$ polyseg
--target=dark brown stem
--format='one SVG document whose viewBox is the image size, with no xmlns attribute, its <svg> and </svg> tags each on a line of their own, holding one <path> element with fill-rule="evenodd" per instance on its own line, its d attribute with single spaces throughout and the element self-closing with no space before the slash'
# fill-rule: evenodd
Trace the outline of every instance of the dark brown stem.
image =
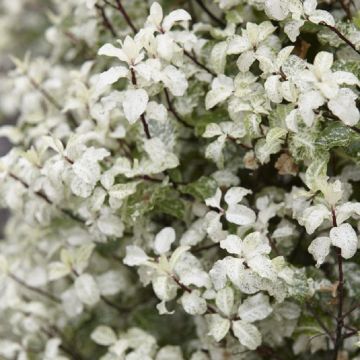
<svg viewBox="0 0 360 360">
<path fill-rule="evenodd" d="M 347 330 L 349 330 L 349 332 L 348 332 L 344 334 L 343 334 L 342 338 L 343 340 L 353 336 L 359 333 L 359 330 L 352 327 L 344 324 L 344 328 Z"/>
<path fill-rule="evenodd" d="M 310 304 L 307 304 L 307 307 L 316 321 L 333 343 L 334 342 L 335 342 L 334 336 L 332 335 L 330 331 L 319 316 L 318 315 L 316 311 L 316 310 L 313 309 Z"/>
<path fill-rule="evenodd" d="M 337 121 L 341 122 L 343 124 L 342 120 L 336 116 L 329 112 L 323 111 L 322 114 L 325 118 L 328 118 Z M 356 126 L 346 126 L 355 132 L 360 133 L 360 129 L 355 127 Z M 315 113 L 317 113 L 316 110 Z M 319 111 L 318 113 L 320 113 Z"/>
<path fill-rule="evenodd" d="M 168 91 L 165 87 L 164 90 L 164 92 L 168 106 L 168 111 L 172 113 L 173 115 L 177 120 L 178 121 L 186 127 L 191 128 L 192 128 L 192 126 L 186 123 L 177 113 L 174 107 L 170 98 L 170 96 Z"/>
<path fill-rule="evenodd" d="M 68 216 L 73 220 L 78 222 L 84 225 L 85 221 L 76 215 L 71 212 L 70 210 L 66 209 L 64 209 L 55 205 L 47 195 L 41 191 L 34 191 L 34 194 L 45 201 L 50 205 L 56 206 L 57 209 L 63 213 L 64 214 Z M 30 190 L 30 186 L 23 180 L 13 173 L 9 171 L 9 177 L 23 185 L 27 190 Z"/>
<path fill-rule="evenodd" d="M 212 13 L 205 5 L 202 0 L 195 0 L 196 2 L 199 6 L 210 18 L 221 26 L 224 27 L 226 26 L 226 23 Z"/>
<path fill-rule="evenodd" d="M 354 44 L 343 34 L 334 26 L 332 26 L 322 21 L 318 24 L 325 26 L 326 27 L 332 31 L 341 39 L 350 46 L 353 50 L 359 54 L 360 54 L 360 50 L 358 50 Z"/>
<path fill-rule="evenodd" d="M 338 309 L 336 321 L 335 341 L 334 348 L 334 353 L 333 360 L 335 360 L 338 358 L 338 354 L 341 349 L 343 340 L 342 336 L 342 332 L 344 325 L 343 313 L 344 291 L 344 282 L 343 265 L 343 261 L 340 248 L 336 247 L 336 256 L 338 267 L 339 278 L 337 291 L 338 297 Z M 332 217 L 333 227 L 337 227 L 337 222 L 335 210 L 334 208 L 331 209 Z"/>
<path fill-rule="evenodd" d="M 179 278 L 177 276 L 173 275 L 172 277 L 173 279 L 180 288 L 186 292 L 191 293 L 192 293 L 192 289 L 182 283 L 181 282 Z"/>
<path fill-rule="evenodd" d="M 344 319 L 350 315 L 352 315 L 350 314 L 356 310 L 356 309 L 360 308 L 360 304 L 355 304 L 357 305 L 352 306 L 349 310 L 342 315 L 343 319 Z"/>
<path fill-rule="evenodd" d="M 130 159 L 131 161 L 132 157 L 131 150 L 129 146 L 124 139 L 117 139 L 117 141 L 119 145 L 123 151 L 126 157 Z"/>
<path fill-rule="evenodd" d="M 138 30 L 137 29 L 133 23 L 131 19 L 123 6 L 120 0 L 115 0 L 117 8 L 123 16 L 125 20 L 132 30 L 134 34 L 136 34 Z"/>
<path fill-rule="evenodd" d="M 64 336 L 62 332 L 58 329 L 57 328 L 52 326 L 50 329 L 45 328 L 41 328 L 41 330 L 48 338 L 60 337 L 61 341 L 61 343 L 59 346 L 60 349 L 74 360 L 82 360 L 84 359 L 82 355 L 78 353 L 78 351 L 72 345 L 71 347 L 66 344 L 64 344 L 65 342 Z"/>
<path fill-rule="evenodd" d="M 271 247 L 275 254 L 278 256 L 280 255 L 280 252 L 278 248 L 277 247 L 276 241 L 269 236 L 267 236 L 268 239 Z"/>
<path fill-rule="evenodd" d="M 62 111 L 62 107 L 61 106 L 50 93 L 49 93 L 35 80 L 29 75 L 27 73 L 27 76 L 32 86 L 43 95 L 45 99 L 55 107 L 58 111 Z"/>
<path fill-rule="evenodd" d="M 124 312 L 127 312 L 131 309 L 127 308 L 124 308 L 119 306 L 110 300 L 106 297 L 102 295 L 101 294 L 101 299 L 105 304 L 119 312 L 120 314 L 124 314 Z"/>
<path fill-rule="evenodd" d="M 194 55 L 190 53 L 184 49 L 184 51 L 183 49 L 185 55 L 194 62 L 194 63 L 207 72 L 211 75 L 215 77 L 216 77 L 216 74 L 212 71 L 205 65 L 198 61 L 198 60 L 195 55 Z"/>
<path fill-rule="evenodd" d="M 135 86 L 137 86 L 137 80 L 135 71 L 132 67 L 131 69 L 131 76 L 132 84 Z"/>
<path fill-rule="evenodd" d="M 151 135 L 150 133 L 148 124 L 145 118 L 144 114 L 142 114 L 140 118 L 142 123 L 145 134 L 147 138 L 147 139 L 151 139 Z"/>
<path fill-rule="evenodd" d="M 268 360 L 272 359 L 277 360 L 282 360 L 282 358 L 278 355 L 274 349 L 269 346 L 265 345 L 261 345 L 256 349 L 256 353 L 264 359 L 268 359 Z"/>
<path fill-rule="evenodd" d="M 29 190 L 30 188 L 30 186 L 23 180 L 13 173 L 10 172 L 9 175 L 11 178 L 22 184 L 25 188 Z M 53 205 L 53 203 L 47 196 L 47 195 L 40 191 L 39 191 L 34 192 L 34 193 L 48 203 L 48 204 Z"/>
<path fill-rule="evenodd" d="M 195 248 L 192 250 L 191 251 L 193 254 L 208 250 L 214 248 L 214 247 L 218 247 L 219 245 L 218 243 L 214 243 L 212 244 L 206 245 L 201 247 Z"/>
<path fill-rule="evenodd" d="M 140 117 L 146 137 L 148 138 L 146 139 L 151 139 L 151 135 L 149 129 L 149 127 L 144 115 L 143 113 Z M 137 84 L 137 80 L 135 71 L 132 67 L 131 69 L 130 68 L 131 72 L 132 83 L 136 88 Z"/>
<path fill-rule="evenodd" d="M 239 140 L 229 135 L 227 135 L 227 139 L 230 140 L 241 147 L 247 150 L 253 150 L 253 147 L 242 143 L 240 143 L 237 141 Z"/>
<path fill-rule="evenodd" d="M 62 111 L 62 107 L 50 93 L 46 90 L 34 79 L 28 74 L 26 72 L 26 75 L 30 83 L 33 87 L 35 89 L 50 103 L 60 112 Z M 67 112 L 68 121 L 72 123 L 73 127 L 77 127 L 77 123 L 72 113 L 71 112 Z"/>
<path fill-rule="evenodd" d="M 355 329 L 343 335 L 343 339 L 345 339 L 353 336 L 357 334 L 358 334 L 359 330 Z"/>
<path fill-rule="evenodd" d="M 54 295 L 46 291 L 36 287 L 32 286 L 28 284 L 24 281 L 17 277 L 15 274 L 9 273 L 9 277 L 18 284 L 30 291 L 31 291 L 45 297 L 55 303 L 60 304 L 61 302 L 59 298 L 58 298 Z"/>
<path fill-rule="evenodd" d="M 137 178 L 147 181 L 153 182 L 156 183 L 162 183 L 163 181 L 163 179 L 154 178 L 147 175 L 140 175 L 142 176 L 137 176 Z"/>
<path fill-rule="evenodd" d="M 104 295 L 100 295 L 100 298 L 105 304 L 119 312 L 119 313 L 123 315 L 124 313 L 129 311 L 129 309 L 127 309 L 120 307 L 114 303 L 109 299 L 105 296 Z M 77 278 L 81 275 L 74 269 L 72 269 L 72 274 L 73 274 L 75 278 Z"/>
<path fill-rule="evenodd" d="M 341 6 L 345 13 L 348 20 L 351 20 L 352 18 L 352 14 L 350 8 L 350 1 L 347 2 L 347 3 L 343 0 L 339 0 Z"/>
<path fill-rule="evenodd" d="M 189 287 L 183 284 L 180 280 L 176 275 L 172 275 L 172 278 L 180 288 L 184 291 L 188 293 L 192 293 L 192 289 Z M 211 306 L 212 305 L 207 304 L 207 313 L 214 314 L 218 312 L 216 309 Z"/>
<path fill-rule="evenodd" d="M 113 37 L 117 37 L 117 36 L 116 32 L 107 15 L 105 10 L 104 6 L 98 5 L 100 4 L 95 4 L 96 9 L 98 10 L 101 16 L 104 27 L 108 29 L 112 35 Z"/>
</svg>

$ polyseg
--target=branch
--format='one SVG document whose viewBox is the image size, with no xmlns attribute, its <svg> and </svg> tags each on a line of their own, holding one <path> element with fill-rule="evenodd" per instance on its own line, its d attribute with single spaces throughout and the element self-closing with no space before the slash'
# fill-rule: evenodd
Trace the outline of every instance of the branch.
<svg viewBox="0 0 360 360">
<path fill-rule="evenodd" d="M 337 360 L 339 351 L 341 350 L 343 339 L 342 335 L 342 331 L 344 326 L 343 313 L 344 291 L 344 283 L 343 264 L 343 260 L 341 254 L 341 249 L 336 246 L 336 256 L 338 267 L 339 278 L 338 283 L 338 311 L 336 321 L 336 329 L 335 336 L 334 353 L 333 360 Z M 335 210 L 333 207 L 331 211 L 332 217 L 333 227 L 337 227 L 337 222 Z"/>
<path fill-rule="evenodd" d="M 330 338 L 332 342 L 335 342 L 334 336 L 333 336 L 328 328 L 324 323 L 320 317 L 318 315 L 316 311 L 312 308 L 310 304 L 307 304 L 307 307 L 313 316 L 316 321 L 319 325 L 324 331 L 329 338 Z"/>
<path fill-rule="evenodd" d="M 214 247 L 218 247 L 219 245 L 218 243 L 215 243 L 207 245 L 201 247 L 195 248 L 192 250 L 191 249 L 191 253 L 193 253 L 193 254 L 201 252 L 207 250 L 214 248 Z"/>
<path fill-rule="evenodd" d="M 275 240 L 273 239 L 268 235 L 267 237 L 269 241 L 271 247 L 275 254 L 278 256 L 280 255 L 280 252 L 277 246 L 277 244 Z"/>
<path fill-rule="evenodd" d="M 343 339 L 348 339 L 346 338 L 352 337 L 358 333 L 360 331 L 356 330 L 354 330 L 348 333 L 344 334 Z"/>
<path fill-rule="evenodd" d="M 345 13 L 348 20 L 352 20 L 352 14 L 350 8 L 350 2 L 349 0 L 346 4 L 344 0 L 339 0 L 341 6 Z"/>
<path fill-rule="evenodd" d="M 180 280 L 176 275 L 172 275 L 171 277 L 182 290 L 188 293 L 192 293 L 193 290 L 189 287 L 183 284 Z M 219 312 L 214 308 L 211 305 L 207 304 L 207 313 L 214 314 Z"/>
<path fill-rule="evenodd" d="M 58 329 L 56 327 L 52 326 L 48 329 L 43 327 L 40 329 L 46 336 L 50 338 L 59 337 L 61 341 L 61 343 L 59 346 L 60 349 L 71 358 L 74 360 L 83 360 L 84 358 L 77 350 L 74 346 L 74 343 L 70 346 L 67 345 L 69 344 L 65 344 L 64 334 Z"/>
<path fill-rule="evenodd" d="M 26 72 L 26 75 L 30 82 L 33 87 L 43 95 L 45 99 L 53 105 L 58 111 L 62 111 L 62 106 L 56 101 L 54 97 L 43 88 L 42 87 L 41 85 L 28 74 Z"/>
<path fill-rule="evenodd" d="M 359 308 L 360 308 L 360 304 L 357 304 L 352 307 L 346 312 L 342 315 L 343 319 L 344 319 L 348 316 L 354 311 Z"/>
<path fill-rule="evenodd" d="M 327 112 L 323 111 L 322 114 L 323 116 L 332 120 L 338 121 L 344 124 L 340 118 L 334 115 L 330 112 Z M 355 127 L 356 126 L 351 126 L 345 125 L 349 128 L 355 132 L 360 133 L 360 129 Z M 316 114 L 316 111 L 315 112 Z"/>
<path fill-rule="evenodd" d="M 145 134 L 147 138 L 147 139 L 151 139 L 151 135 L 149 129 L 148 124 L 145 118 L 144 114 L 143 113 L 140 117 L 143 127 Z M 137 84 L 137 81 L 136 74 L 133 68 L 130 68 L 131 72 L 132 83 L 136 88 Z"/>
<path fill-rule="evenodd" d="M 110 307 L 111 307 L 117 311 L 121 314 L 124 314 L 124 312 L 128 312 L 132 309 L 131 308 L 127 308 L 121 307 L 116 304 L 106 297 L 107 296 L 101 295 L 100 297 L 103 302 Z"/>
<path fill-rule="evenodd" d="M 332 31 L 341 39 L 350 46 L 353 50 L 359 54 L 360 54 L 360 50 L 358 50 L 354 44 L 343 34 L 334 26 L 332 26 L 323 21 L 319 23 L 319 24 L 326 27 Z"/>
<path fill-rule="evenodd" d="M 198 5 L 202 8 L 209 17 L 221 26 L 224 27 L 226 26 L 226 23 L 212 13 L 205 5 L 202 0 L 195 0 Z"/>
<path fill-rule="evenodd" d="M 32 86 L 40 93 L 41 93 L 44 98 L 50 103 L 60 112 L 62 112 L 62 107 L 52 95 L 46 90 L 33 78 L 26 72 L 25 74 L 29 81 Z M 74 117 L 71 112 L 67 112 L 67 116 L 69 121 L 73 124 L 74 127 L 77 127 L 77 123 Z"/>
<path fill-rule="evenodd" d="M 111 32 L 112 36 L 117 37 L 116 31 L 115 30 L 106 14 L 104 6 L 98 5 L 100 4 L 95 4 L 96 9 L 98 10 L 102 18 L 102 20 L 104 27 L 108 29 Z"/>
<path fill-rule="evenodd" d="M 11 273 L 9 273 L 8 276 L 14 281 L 18 284 L 30 291 L 31 291 L 45 297 L 55 303 L 60 304 L 61 302 L 59 298 L 58 298 L 54 295 L 46 291 L 36 287 L 32 286 L 28 284 L 24 281 L 16 276 L 15 274 Z"/>
<path fill-rule="evenodd" d="M 192 126 L 186 123 L 177 113 L 174 107 L 170 98 L 170 96 L 168 91 L 165 87 L 164 89 L 164 93 L 167 101 L 168 107 L 168 111 L 172 113 L 173 115 L 177 120 L 178 121 L 186 127 L 191 128 L 192 128 Z"/>
<path fill-rule="evenodd" d="M 71 212 L 70 210 L 62 208 L 53 203 L 53 202 L 46 194 L 41 191 L 34 191 L 34 194 L 49 204 L 54 206 L 60 211 L 64 214 L 68 216 L 73 220 L 85 225 L 85 221 L 81 218 Z M 18 182 L 24 186 L 27 190 L 30 190 L 30 185 L 13 173 L 9 171 L 8 175 L 14 180 Z"/>
<path fill-rule="evenodd" d="M 137 29 L 133 23 L 131 19 L 123 6 L 120 0 L 115 0 L 117 8 L 123 16 L 125 20 L 132 30 L 134 34 L 136 34 L 138 30 Z"/>
<path fill-rule="evenodd" d="M 217 76 L 214 72 L 210 70 L 207 66 L 198 61 L 198 60 L 195 55 L 193 55 L 184 49 L 183 50 L 185 55 L 194 62 L 194 63 L 207 72 L 211 75 L 215 77 Z"/>
</svg>

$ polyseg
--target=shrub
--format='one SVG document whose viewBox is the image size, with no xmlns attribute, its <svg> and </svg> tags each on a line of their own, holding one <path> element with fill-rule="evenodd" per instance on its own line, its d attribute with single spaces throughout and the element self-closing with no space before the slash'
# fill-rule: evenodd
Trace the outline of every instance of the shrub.
<svg viewBox="0 0 360 360">
<path fill-rule="evenodd" d="M 11 212 L 0 246 L 0 357 L 5 359 L 200 360 L 245 359 L 360 359 L 358 343 L 360 279 L 358 236 L 360 209 L 359 132 L 360 15 L 351 1 L 273 0 L 164 1 L 160 3 L 135 0 L 86 0 L 50 1 L 20 0 L 3 2 L 1 20 L 4 30 L 3 52 L 17 54 L 6 77 L 3 72 L 0 108 L 4 119 L 17 118 L 16 125 L 1 125 L 0 135 L 12 141 L 12 149 L 0 158 L 1 204 Z M 3 69 L 10 65 L 2 58 Z"/>
</svg>

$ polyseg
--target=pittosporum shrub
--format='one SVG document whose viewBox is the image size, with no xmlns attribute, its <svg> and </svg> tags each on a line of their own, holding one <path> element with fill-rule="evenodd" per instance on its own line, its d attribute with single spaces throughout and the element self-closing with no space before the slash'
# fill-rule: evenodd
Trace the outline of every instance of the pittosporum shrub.
<svg viewBox="0 0 360 360">
<path fill-rule="evenodd" d="M 2 65 L 0 106 L 4 119 L 16 118 L 16 125 L 1 125 L 0 135 L 13 143 L 11 150 L 0 158 L 1 206 L 11 211 L 0 246 L 0 359 L 111 360 L 360 359 L 358 332 L 360 325 L 360 255 L 357 251 L 360 213 L 360 132 L 359 121 L 360 27 L 359 1 L 281 0 L 149 1 L 141 0 L 4 0 L 0 6 Z M 10 68 L 6 57 L 11 51 L 13 64 Z"/>
</svg>

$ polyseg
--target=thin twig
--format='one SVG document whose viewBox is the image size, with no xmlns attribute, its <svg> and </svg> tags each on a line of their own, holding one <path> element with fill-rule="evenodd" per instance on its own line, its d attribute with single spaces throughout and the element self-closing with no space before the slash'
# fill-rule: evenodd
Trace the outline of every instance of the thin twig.
<svg viewBox="0 0 360 360">
<path fill-rule="evenodd" d="M 45 99 L 55 107 L 58 111 L 62 111 L 62 107 L 61 106 L 51 94 L 46 90 L 34 79 L 28 74 L 26 74 L 26 75 L 30 82 L 33 87 L 43 95 Z"/>
<path fill-rule="evenodd" d="M 333 360 L 337 359 L 339 351 L 341 350 L 343 340 L 342 335 L 342 331 L 344 326 L 343 313 L 344 291 L 344 281 L 343 266 L 343 262 L 340 248 L 336 247 L 336 256 L 338 267 L 339 278 L 337 291 L 338 295 L 338 313 L 337 313 L 335 337 L 334 352 Z M 334 208 L 331 209 L 332 217 L 333 227 L 337 227 L 337 222 L 335 210 Z"/>
<path fill-rule="evenodd" d="M 332 31 L 341 39 L 346 43 L 355 51 L 359 54 L 360 54 L 360 50 L 358 50 L 354 44 L 343 34 L 334 26 L 330 25 L 323 21 L 322 21 L 318 24 L 322 25 L 326 27 Z"/>
<path fill-rule="evenodd" d="M 30 83 L 33 87 L 36 90 L 51 104 L 60 112 L 62 112 L 62 107 L 52 95 L 45 89 L 33 78 L 27 73 L 24 75 L 26 75 Z M 71 112 L 67 112 L 66 114 L 68 118 L 68 119 L 73 125 L 75 128 L 77 125 L 77 123 L 74 117 Z"/>
<path fill-rule="evenodd" d="M 212 13 L 205 5 L 202 0 L 195 0 L 196 2 L 209 17 L 221 26 L 224 27 L 226 26 L 226 23 Z"/>
<path fill-rule="evenodd" d="M 125 312 L 129 312 L 130 308 L 127 308 L 121 307 L 116 304 L 106 297 L 107 296 L 101 295 L 101 299 L 105 304 L 119 312 L 121 314 L 123 314 Z"/>
<path fill-rule="evenodd" d="M 151 136 L 148 124 L 145 118 L 144 114 L 143 114 L 140 116 L 141 122 L 143 126 L 144 131 L 147 138 L 147 139 L 151 139 Z"/>
<path fill-rule="evenodd" d="M 8 276 L 18 284 L 30 291 L 31 291 L 40 295 L 56 303 L 61 303 L 60 299 L 58 298 L 54 295 L 46 291 L 28 284 L 24 281 L 16 276 L 15 274 L 11 273 L 9 273 Z"/>
<path fill-rule="evenodd" d="M 345 13 L 348 20 L 352 20 L 352 14 L 350 8 L 350 1 L 346 4 L 344 0 L 339 0 L 341 6 Z"/>
<path fill-rule="evenodd" d="M 179 278 L 175 275 L 172 275 L 172 278 L 179 287 L 183 290 L 188 293 L 192 293 L 193 290 L 189 287 L 182 283 Z M 208 304 L 207 305 L 207 313 L 214 314 L 219 312 L 215 309 L 215 308 Z"/>
<path fill-rule="evenodd" d="M 123 315 L 124 313 L 129 311 L 129 309 L 120 307 L 114 303 L 104 295 L 100 295 L 100 298 L 105 304 L 119 312 L 119 314 Z M 79 278 L 80 274 L 74 269 L 72 269 L 72 274 L 73 274 L 75 278 Z"/>
<path fill-rule="evenodd" d="M 216 74 L 212 71 L 205 65 L 200 62 L 196 57 L 196 56 L 188 52 L 187 50 L 183 49 L 185 55 L 194 62 L 194 63 L 207 72 L 211 75 L 215 77 L 216 77 Z"/>
<path fill-rule="evenodd" d="M 34 191 L 34 194 L 49 204 L 54 206 L 60 211 L 64 214 L 71 218 L 71 219 L 80 223 L 84 225 L 85 221 L 81 218 L 71 212 L 70 210 L 62 208 L 54 204 L 53 202 L 44 192 L 40 191 Z M 30 190 L 30 185 L 13 173 L 9 171 L 8 175 L 14 180 L 18 182 L 24 186 L 27 190 Z"/>
<path fill-rule="evenodd" d="M 343 313 L 342 318 L 343 316 L 343 320 L 344 319 L 348 316 L 354 311 L 359 308 L 360 308 L 360 304 L 357 304 L 355 305 L 348 310 L 347 312 Z"/>
<path fill-rule="evenodd" d="M 276 241 L 273 239 L 268 235 L 267 237 L 269 241 L 270 245 L 272 249 L 276 255 L 280 255 L 280 252 L 278 248 L 277 247 Z"/>
<path fill-rule="evenodd" d="M 359 330 L 355 329 L 351 331 L 350 332 L 343 335 L 343 339 L 346 339 L 355 335 L 359 333 Z"/>
<path fill-rule="evenodd" d="M 95 4 L 95 6 L 98 10 L 101 16 L 104 27 L 108 29 L 111 32 L 112 36 L 117 37 L 117 34 L 112 24 L 107 16 L 104 6 L 98 5 L 100 4 Z"/>
<path fill-rule="evenodd" d="M 319 325 L 324 331 L 331 340 L 332 342 L 336 342 L 335 341 L 334 337 L 331 332 L 318 315 L 316 311 L 312 308 L 310 304 L 307 304 L 307 307 L 313 316 L 316 321 Z"/>
<path fill-rule="evenodd" d="M 134 24 L 123 6 L 120 0 L 115 0 L 117 8 L 123 16 L 125 20 L 128 24 L 132 30 L 134 34 L 136 34 L 138 30 Z"/>
<path fill-rule="evenodd" d="M 177 120 L 178 121 L 186 127 L 191 128 L 192 128 L 192 126 L 186 123 L 177 113 L 174 107 L 170 98 L 170 96 L 168 91 L 165 87 L 164 89 L 164 93 L 167 101 L 168 107 L 168 111 L 172 113 L 173 115 Z"/>
<path fill-rule="evenodd" d="M 145 118 L 145 116 L 143 113 L 140 117 L 146 137 L 148 138 L 146 139 L 151 139 L 151 136 L 148 124 Z M 131 73 L 132 83 L 136 88 L 137 84 L 137 80 L 135 71 L 132 67 L 131 69 Z"/>
<path fill-rule="evenodd" d="M 212 244 L 206 245 L 201 247 L 195 248 L 191 250 L 191 254 L 192 252 L 193 254 L 201 252 L 207 250 L 211 249 L 215 247 L 218 247 L 219 245 L 218 243 L 214 243 Z"/>
<path fill-rule="evenodd" d="M 84 359 L 82 355 L 75 349 L 73 343 L 71 347 L 66 344 L 64 344 L 65 342 L 64 336 L 62 332 L 58 329 L 53 326 L 49 329 L 42 327 L 41 330 L 47 337 L 52 338 L 56 337 L 60 337 L 61 341 L 61 343 L 59 346 L 60 349 L 74 360 L 80 360 Z"/>
</svg>

